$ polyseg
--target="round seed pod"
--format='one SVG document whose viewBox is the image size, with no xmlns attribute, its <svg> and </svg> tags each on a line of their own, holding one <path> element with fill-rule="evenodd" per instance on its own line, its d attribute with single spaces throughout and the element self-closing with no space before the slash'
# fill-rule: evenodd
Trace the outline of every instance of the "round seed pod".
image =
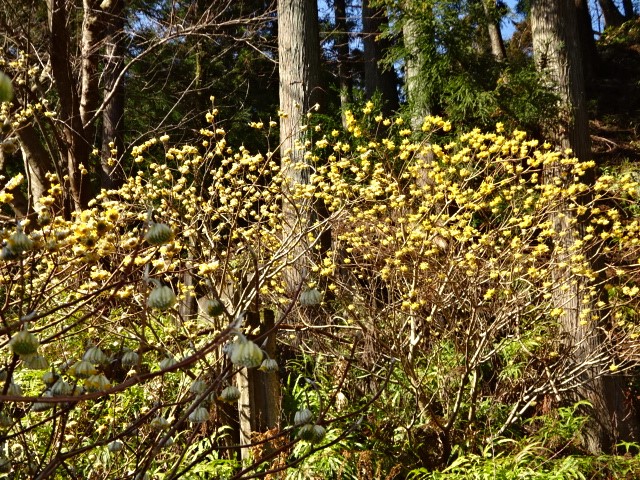
<svg viewBox="0 0 640 480">
<path fill-rule="evenodd" d="M 18 254 L 30 250 L 33 246 L 33 242 L 26 234 L 19 230 L 10 236 L 7 242 L 7 246 L 14 252 Z"/>
<path fill-rule="evenodd" d="M 310 306 L 319 305 L 322 299 L 322 295 L 320 291 L 316 288 L 312 288 L 301 293 L 299 299 L 300 304 L 304 306 Z"/>
<path fill-rule="evenodd" d="M 294 419 L 294 425 L 297 426 L 303 425 L 308 423 L 313 419 L 313 414 L 310 409 L 304 408 L 295 412 Z"/>
<path fill-rule="evenodd" d="M 45 357 L 41 355 L 36 353 L 28 356 L 23 356 L 21 357 L 23 361 L 26 368 L 33 370 L 45 370 L 49 368 L 49 363 Z"/>
<path fill-rule="evenodd" d="M 164 311 L 170 308 L 175 304 L 176 300 L 176 296 L 172 289 L 168 286 L 160 286 L 153 289 L 149 295 L 147 302 L 148 306 L 157 310 Z"/>
<path fill-rule="evenodd" d="M 110 382 L 105 375 L 101 374 L 96 374 L 91 376 L 85 380 L 84 385 L 87 391 L 92 392 L 102 391 L 106 390 L 112 386 Z"/>
<path fill-rule="evenodd" d="M 117 440 L 114 440 L 107 445 L 108 451 L 114 453 L 121 451 L 123 449 L 124 445 L 121 441 Z"/>
<path fill-rule="evenodd" d="M 100 348 L 96 346 L 92 346 L 87 350 L 83 356 L 83 360 L 87 361 L 93 364 L 98 365 L 104 364 L 108 362 L 108 358 Z"/>
<path fill-rule="evenodd" d="M 239 339 L 233 344 L 230 358 L 232 363 L 238 365 L 248 368 L 252 368 L 261 365 L 263 358 L 263 351 L 253 342 L 243 338 L 244 339 Z"/>
<path fill-rule="evenodd" d="M 13 88 L 11 79 L 4 73 L 0 71 L 0 102 L 10 102 L 13 97 Z"/>
<path fill-rule="evenodd" d="M 278 366 L 277 362 L 273 359 L 269 358 L 267 358 L 263 360 L 261 366 L 260 364 L 259 370 L 266 372 L 273 372 L 278 370 Z"/>
<path fill-rule="evenodd" d="M 144 237 L 145 241 L 151 245 L 161 245 L 170 241 L 173 237 L 173 233 L 171 229 L 168 225 L 160 223 L 151 223 L 148 230 Z"/>
<path fill-rule="evenodd" d="M 175 358 L 168 356 L 163 359 L 159 362 L 159 366 L 162 371 L 171 367 L 177 363 L 175 359 Z"/>
<path fill-rule="evenodd" d="M 44 384 L 48 387 L 52 387 L 60 377 L 57 374 L 52 371 L 47 371 L 41 377 Z"/>
<path fill-rule="evenodd" d="M 303 440 L 307 441 L 311 443 L 317 443 L 321 442 L 324 438 L 326 434 L 326 430 L 322 426 L 309 424 L 304 424 L 300 429 L 298 433 L 298 437 Z"/>
<path fill-rule="evenodd" d="M 137 352 L 130 350 L 125 351 L 121 359 L 121 363 L 123 367 L 127 368 L 131 368 L 137 365 L 139 360 L 139 356 Z"/>
<path fill-rule="evenodd" d="M 72 394 L 74 390 L 71 384 L 62 379 L 58 379 L 51 388 L 51 391 L 54 396 L 68 396 Z"/>
<path fill-rule="evenodd" d="M 190 392 L 194 394 L 199 395 L 203 393 L 207 388 L 207 383 L 202 380 L 198 379 L 193 382 L 190 387 Z"/>
<path fill-rule="evenodd" d="M 17 384 L 13 382 L 12 381 L 9 385 L 7 392 L 7 395 L 12 396 L 22 396 L 22 392 L 21 387 Z"/>
<path fill-rule="evenodd" d="M 40 343 L 36 336 L 27 330 L 25 329 L 15 334 L 9 343 L 9 344 L 14 354 L 21 356 L 31 355 L 37 352 L 38 347 Z"/>
<path fill-rule="evenodd" d="M 12 249 L 7 246 L 6 246 L 1 249 L 0 250 L 0 259 L 3 260 L 13 260 L 17 258 L 18 258 L 18 253 L 14 252 Z"/>
<path fill-rule="evenodd" d="M 81 360 L 73 364 L 69 369 L 69 374 L 79 379 L 85 379 L 90 377 L 96 374 L 96 368 L 92 363 L 85 360 Z"/>
<path fill-rule="evenodd" d="M 151 420 L 150 425 L 154 430 L 163 430 L 169 427 L 169 423 L 167 419 L 161 416 L 158 416 Z"/>
<path fill-rule="evenodd" d="M 224 312 L 224 306 L 222 302 L 218 299 L 207 299 L 204 303 L 204 310 L 206 314 L 212 317 L 216 317 L 222 315 Z"/>
<path fill-rule="evenodd" d="M 219 399 L 224 402 L 229 403 L 234 403 L 240 398 L 241 394 L 240 390 L 235 386 L 232 385 L 223 389 L 220 395 Z"/>
<path fill-rule="evenodd" d="M 203 423 L 207 421 L 209 417 L 209 410 L 203 407 L 198 407 L 190 414 L 188 418 L 191 423 L 197 423 L 195 424 Z"/>
</svg>

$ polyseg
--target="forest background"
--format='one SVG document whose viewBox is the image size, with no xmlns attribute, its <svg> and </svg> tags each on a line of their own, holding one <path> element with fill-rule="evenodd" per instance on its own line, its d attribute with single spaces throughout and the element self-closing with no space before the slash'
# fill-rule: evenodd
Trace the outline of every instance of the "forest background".
<svg viewBox="0 0 640 480">
<path fill-rule="evenodd" d="M 139 479 L 206 478 L 350 478 L 354 479 L 511 478 L 637 478 L 640 473 L 638 399 L 640 243 L 639 181 L 640 29 L 637 4 L 629 0 L 535 0 L 506 3 L 489 0 L 218 0 L 28 0 L 0 5 L 0 170 L 2 174 L 0 197 L 0 477 L 5 478 Z"/>
</svg>

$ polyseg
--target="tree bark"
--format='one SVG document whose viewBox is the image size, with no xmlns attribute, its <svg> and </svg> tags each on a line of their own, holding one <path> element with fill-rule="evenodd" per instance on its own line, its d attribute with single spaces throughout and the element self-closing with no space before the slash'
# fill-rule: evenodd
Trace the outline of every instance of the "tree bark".
<svg viewBox="0 0 640 480">
<path fill-rule="evenodd" d="M 592 406 L 591 415 L 584 432 L 585 447 L 594 454 L 612 450 L 618 435 L 615 427 L 623 423 L 624 409 L 621 403 L 620 384 L 618 378 L 597 376 L 604 365 L 587 366 L 589 362 L 600 352 L 603 342 L 599 321 L 588 314 L 589 321 L 583 321 L 588 311 L 597 312 L 596 300 L 589 296 L 589 285 L 584 277 L 572 275 L 572 266 L 576 263 L 572 259 L 571 248 L 584 233 L 585 222 L 573 214 L 570 205 L 566 204 L 564 208 L 551 215 L 550 219 L 558 235 L 553 255 L 553 261 L 557 266 L 553 274 L 554 278 L 553 305 L 563 310 L 559 320 L 562 328 L 567 336 L 570 350 L 577 365 L 583 365 L 583 374 L 576 392 L 579 398 L 588 400 Z M 570 148 L 578 159 L 585 161 L 590 159 L 590 145 L 585 95 L 585 87 L 578 33 L 577 14 L 574 0 L 533 0 L 531 10 L 534 56 L 537 65 L 559 97 L 560 117 L 557 121 L 547 126 L 547 134 L 563 148 Z M 546 168 L 545 177 L 549 179 L 560 176 L 564 173 L 562 165 Z M 589 259 L 594 271 L 598 271 L 597 264 L 600 260 L 594 252 Z M 587 183 L 594 178 L 582 178 Z M 588 203 L 590 198 L 582 198 L 583 202 Z"/>
<path fill-rule="evenodd" d="M 590 86 L 599 70 L 599 57 L 593 32 L 592 19 L 587 0 L 575 0 L 577 15 L 577 22 L 580 44 L 582 52 L 583 68 L 586 85 Z"/>
<path fill-rule="evenodd" d="M 343 127 L 346 128 L 346 118 L 344 114 L 347 108 L 349 101 L 351 88 L 351 84 L 348 71 L 349 45 L 349 34 L 346 19 L 346 7 L 345 0 L 334 0 L 333 4 L 335 20 L 335 29 L 336 33 L 334 34 L 335 48 L 337 56 L 337 72 L 341 110 L 341 116 Z"/>
<path fill-rule="evenodd" d="M 612 27 L 619 26 L 625 21 L 625 17 L 622 15 L 613 1 L 614 0 L 597 0 L 602 10 L 605 22 L 605 27 Z"/>
<path fill-rule="evenodd" d="M 427 61 L 421 41 L 425 41 L 424 36 L 420 32 L 420 28 L 414 17 L 417 11 L 426 7 L 420 5 L 419 0 L 406 0 L 404 9 L 405 19 L 402 31 L 405 48 L 407 52 L 405 62 L 405 83 L 409 104 L 411 111 L 411 127 L 418 132 L 421 127 L 425 117 L 431 113 L 431 107 L 429 104 L 429 99 L 425 95 L 426 87 L 421 79 L 421 71 Z"/>
<path fill-rule="evenodd" d="M 494 58 L 499 62 L 506 60 L 506 52 L 497 16 L 496 5 L 496 1 L 492 0 L 482 0 L 483 7 L 487 23 L 487 28 L 490 41 L 491 51 Z"/>
<path fill-rule="evenodd" d="M 386 22 L 385 9 L 375 9 L 370 6 L 370 0 L 362 0 L 362 32 L 364 64 L 364 82 L 365 96 L 370 100 L 378 91 L 382 98 L 382 113 L 387 116 L 399 109 L 398 88 L 398 79 L 396 73 L 392 68 L 384 69 L 380 64 L 390 47 L 390 43 L 388 39 L 380 37 L 382 25 Z"/>
<path fill-rule="evenodd" d="M 634 8 L 632 0 L 622 0 L 623 9 L 624 13 L 625 20 L 629 20 L 634 18 L 635 16 Z"/>
<path fill-rule="evenodd" d="M 42 146 L 38 134 L 30 123 L 20 128 L 17 132 L 21 147 L 29 188 L 30 210 L 34 205 L 46 192 L 50 185 L 49 181 L 46 177 L 46 173 L 55 173 L 56 169 L 49 152 Z"/>
<path fill-rule="evenodd" d="M 105 99 L 112 92 L 114 93 L 104 107 L 103 116 L 101 155 L 101 187 L 108 189 L 114 188 L 122 181 L 122 169 L 119 162 L 124 152 L 124 141 L 123 137 L 125 100 L 125 87 L 123 81 L 117 81 L 124 67 L 125 48 L 124 44 L 125 38 L 124 28 L 125 24 L 125 0 L 114 0 L 107 14 L 105 43 L 104 90 Z M 116 150 L 115 156 L 111 151 Z"/>
<path fill-rule="evenodd" d="M 64 139 L 61 146 L 63 164 L 66 159 L 66 173 L 68 177 L 68 192 L 71 208 L 75 210 L 79 210 L 87 206 L 91 196 L 89 176 L 81 172 L 80 163 L 89 168 L 88 161 L 91 150 L 90 140 L 85 137 L 85 128 L 82 118 L 82 110 L 93 103 L 88 99 L 82 101 L 78 92 L 89 95 L 98 95 L 98 91 L 82 90 L 73 74 L 73 64 L 70 53 L 69 6 L 66 0 L 47 0 L 50 41 L 50 53 L 52 73 L 60 101 L 60 109 L 59 118 L 62 122 Z M 91 52 L 90 41 L 81 40 L 83 53 Z M 83 65 L 82 76 L 90 71 L 89 67 Z M 83 38 L 88 31 L 83 29 Z M 81 109 L 81 102 L 86 106 Z M 86 82 L 82 79 L 80 85 Z M 87 80 L 87 85 L 92 82 Z"/>
<path fill-rule="evenodd" d="M 279 91 L 281 116 L 280 127 L 281 156 L 283 164 L 283 173 L 286 179 L 285 191 L 292 192 L 297 184 L 308 184 L 310 168 L 306 168 L 307 162 L 305 157 L 304 140 L 305 133 L 300 129 L 307 121 L 306 115 L 314 105 L 320 101 L 320 77 L 319 73 L 320 57 L 317 4 L 315 0 L 278 0 Z M 288 200 L 283 204 L 285 225 L 283 236 L 292 235 L 306 228 L 311 217 L 311 205 L 295 206 Z M 306 275 L 303 265 L 300 262 L 286 273 L 287 289 L 291 292 L 295 291 L 300 282 Z M 294 256 L 300 252 L 291 252 Z"/>
</svg>

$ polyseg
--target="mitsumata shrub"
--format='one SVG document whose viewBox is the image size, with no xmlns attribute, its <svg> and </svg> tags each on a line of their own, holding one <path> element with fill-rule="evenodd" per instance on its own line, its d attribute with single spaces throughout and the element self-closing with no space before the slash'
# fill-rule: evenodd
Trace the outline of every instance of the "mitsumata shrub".
<svg viewBox="0 0 640 480">
<path fill-rule="evenodd" d="M 360 112 L 347 112 L 345 131 L 301 126 L 308 136 L 295 147 L 305 152 L 300 162 L 230 144 L 211 110 L 198 145 L 172 145 L 170 137 L 151 138 L 131 150 L 132 161 L 141 168 L 118 189 L 102 191 L 87 208 L 66 219 L 58 208 L 66 180 L 50 172 L 51 188 L 35 205 L 36 216 L 3 225 L 0 286 L 3 291 L 0 412 L 0 467 L 20 478 L 184 478 L 204 472 L 227 479 L 272 471 L 273 478 L 296 478 L 309 472 L 326 477 L 358 478 L 360 470 L 370 472 L 366 478 L 444 465 L 454 451 L 473 464 L 484 447 L 532 428 L 530 418 L 547 412 L 563 393 L 574 389 L 587 369 L 607 373 L 632 368 L 637 360 L 640 223 L 630 206 L 639 199 L 640 187 L 629 174 L 585 180 L 595 166 L 517 131 L 451 133 L 452 125 L 440 117 L 427 117 L 420 132 L 411 131 L 400 119 L 382 118 L 370 103 Z M 237 413 L 257 401 L 253 386 L 260 375 L 289 376 L 276 428 L 250 435 Z M 553 301 L 555 292 L 577 288 L 588 302 L 581 310 L 580 324 L 601 343 L 591 356 L 576 361 L 579 346 L 566 343 L 560 321 L 565 311 Z M 24 178 L 7 180 L 0 198 L 6 204 Z M 292 184 L 286 175 L 292 169 L 304 172 L 307 183 Z M 557 216 L 563 216 L 567 230 L 558 228 Z M 287 281 L 295 269 L 299 284 Z M 266 311 L 278 312 L 271 325 Z M 292 368 L 300 357 L 310 361 Z M 444 132 L 449 141 L 436 143 Z M 321 241 L 330 234 L 330 248 Z"/>
</svg>

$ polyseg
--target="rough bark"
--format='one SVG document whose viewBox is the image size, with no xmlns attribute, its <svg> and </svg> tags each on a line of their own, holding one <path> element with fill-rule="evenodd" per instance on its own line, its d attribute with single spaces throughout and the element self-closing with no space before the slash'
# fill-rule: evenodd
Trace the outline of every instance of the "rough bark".
<svg viewBox="0 0 640 480">
<path fill-rule="evenodd" d="M 337 72 L 340 100 L 342 111 L 342 124 L 346 129 L 346 121 L 344 113 L 347 108 L 350 96 L 351 84 L 348 71 L 349 45 L 349 34 L 346 19 L 346 7 L 345 0 L 334 0 L 333 6 L 335 19 L 335 31 L 334 38 L 337 57 Z"/>
<path fill-rule="evenodd" d="M 405 65 L 405 84 L 409 103 L 411 110 L 411 125 L 414 130 L 418 131 L 423 123 L 425 117 L 431 113 L 428 101 L 424 94 L 425 90 L 421 76 L 421 71 L 427 60 L 425 55 L 423 46 L 420 45 L 421 40 L 424 41 L 421 37 L 419 25 L 413 17 L 419 8 L 425 8 L 420 6 L 418 0 L 406 0 L 404 9 L 405 19 L 402 31 L 404 44 L 406 52 Z"/>
<path fill-rule="evenodd" d="M 582 52 L 583 68 L 585 79 L 587 86 L 591 84 L 598 72 L 599 68 L 599 57 L 593 32 L 592 20 L 587 0 L 575 0 L 577 15 L 577 22 L 580 44 Z"/>
<path fill-rule="evenodd" d="M 398 88 L 398 80 L 395 70 L 390 68 L 386 69 L 382 67 L 381 63 L 390 47 L 389 39 L 381 37 L 382 25 L 386 23 L 386 17 L 384 9 L 372 8 L 369 0 L 362 0 L 362 19 L 363 31 L 362 35 L 364 63 L 364 86 L 366 98 L 372 98 L 378 91 L 382 98 L 382 111 L 386 116 L 399 109 Z"/>
<path fill-rule="evenodd" d="M 43 147 L 38 135 L 33 126 L 29 124 L 18 129 L 17 134 L 20 142 L 29 189 L 30 208 L 45 194 L 51 183 L 46 178 L 46 173 L 55 173 L 56 169 L 49 152 Z"/>
<path fill-rule="evenodd" d="M 101 157 L 101 184 L 103 188 L 114 188 L 121 182 L 122 170 L 119 166 L 119 160 L 124 152 L 123 131 L 124 127 L 125 87 L 123 81 L 117 81 L 124 67 L 125 44 L 124 26 L 125 0 L 114 0 L 107 14 L 104 60 L 105 64 L 103 73 L 104 79 L 104 97 L 109 99 L 104 108 L 103 115 Z M 114 155 L 111 150 L 117 151 Z M 109 96 L 112 91 L 113 95 Z"/>
<path fill-rule="evenodd" d="M 613 27 L 621 25 L 625 21 L 625 17 L 619 11 L 613 0 L 597 0 L 600 6 L 603 14 L 605 23 L 605 27 Z"/>
<path fill-rule="evenodd" d="M 99 67 L 100 55 L 99 48 L 104 32 L 104 28 L 100 20 L 100 12 L 97 0 L 83 0 L 83 18 L 81 36 L 81 75 L 80 114 L 84 130 L 84 136 L 93 141 L 95 134 L 95 123 L 91 121 L 100 103 L 100 99 L 97 93 L 99 89 Z"/>
<path fill-rule="evenodd" d="M 487 29 L 489 37 L 492 56 L 498 61 L 501 62 L 506 59 L 506 52 L 498 20 L 496 16 L 496 0 L 482 0 L 483 7 L 487 22 Z"/>
<path fill-rule="evenodd" d="M 618 378 L 598 376 L 603 365 L 586 366 L 601 352 L 603 340 L 598 319 L 582 322 L 581 314 L 588 309 L 597 312 L 594 299 L 588 295 L 588 280 L 572 274 L 573 261 L 570 248 L 583 234 L 584 220 L 576 217 L 567 203 L 565 210 L 560 209 L 550 218 L 558 235 L 553 256 L 555 262 L 553 304 L 565 312 L 558 318 L 568 340 L 568 347 L 576 364 L 585 366 L 576 391 L 578 398 L 587 399 L 592 405 L 590 419 L 584 431 L 584 446 L 593 454 L 611 450 L 619 434 L 615 427 L 623 422 L 624 409 L 620 401 L 620 387 Z M 538 67 L 559 96 L 561 117 L 547 126 L 547 135 L 564 148 L 571 148 L 579 160 L 590 160 L 590 149 L 584 80 L 575 4 L 574 0 L 533 0 L 531 10 L 534 56 Z M 562 174 L 559 167 L 549 167 L 544 174 L 548 179 Z M 599 259 L 595 253 L 588 259 L 596 272 Z M 582 198 L 585 203 L 590 198 Z M 588 182 L 593 179 L 584 178 Z"/>
<path fill-rule="evenodd" d="M 85 135 L 85 129 L 81 114 L 81 99 L 78 92 L 82 91 L 78 86 L 78 80 L 74 77 L 70 51 L 70 38 L 69 24 L 70 18 L 69 5 L 66 0 L 47 0 L 50 41 L 50 54 L 52 73 L 60 101 L 60 108 L 59 117 L 63 126 L 63 137 L 61 148 L 63 159 L 66 163 L 66 173 L 68 177 L 68 191 L 71 207 L 75 210 L 79 210 L 87 206 L 91 194 L 89 180 L 89 175 L 82 175 L 79 166 L 82 162 L 87 168 L 91 146 Z M 82 39 L 83 51 L 89 47 Z M 98 95 L 98 90 L 86 93 L 92 95 Z M 92 104 L 90 101 L 85 101 L 86 105 Z M 81 86 L 84 80 L 80 80 Z"/>
<path fill-rule="evenodd" d="M 297 184 L 306 184 L 309 180 L 309 168 L 305 168 L 304 133 L 301 128 L 307 121 L 306 115 L 314 105 L 320 101 L 320 78 L 319 73 L 320 55 L 316 0 L 278 0 L 279 93 L 280 109 L 283 113 L 280 119 L 280 136 L 283 170 L 287 183 L 284 190 L 292 192 Z M 294 206 L 292 202 L 285 200 L 284 207 L 285 226 L 283 235 L 288 236 L 299 232 L 307 226 L 311 215 L 311 206 Z M 303 266 L 299 263 L 287 272 L 288 291 L 293 292 L 306 275 Z M 295 257 L 299 252 L 291 252 Z"/>
</svg>

